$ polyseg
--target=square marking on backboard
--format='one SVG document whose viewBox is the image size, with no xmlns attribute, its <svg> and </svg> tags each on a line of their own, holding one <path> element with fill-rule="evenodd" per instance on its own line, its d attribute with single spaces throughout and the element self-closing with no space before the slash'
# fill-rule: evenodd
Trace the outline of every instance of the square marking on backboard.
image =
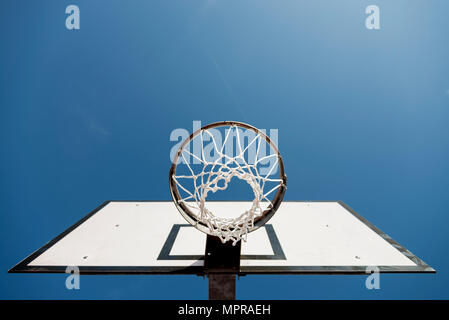
<svg viewBox="0 0 449 320">
<path fill-rule="evenodd" d="M 206 234 L 197 231 L 192 225 L 186 224 L 174 224 L 162 249 L 157 260 L 195 260 L 204 259 L 204 251 L 201 251 L 201 248 L 205 248 Z M 266 231 L 248 235 L 251 241 L 245 242 L 242 246 L 242 251 L 241 260 L 285 260 L 285 255 L 280 244 L 273 227 L 270 223 L 260 228 Z"/>
</svg>

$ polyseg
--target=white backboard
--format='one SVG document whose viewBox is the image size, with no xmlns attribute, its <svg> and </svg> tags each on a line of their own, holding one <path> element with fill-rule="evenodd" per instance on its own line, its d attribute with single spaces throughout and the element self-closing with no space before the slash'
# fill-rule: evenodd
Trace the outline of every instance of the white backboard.
<svg viewBox="0 0 449 320">
<path fill-rule="evenodd" d="M 14 267 L 9 272 L 65 272 L 67 266 L 78 266 L 81 273 L 90 274 L 114 273 L 121 274 L 204 274 L 203 264 L 206 235 L 187 223 L 179 213 L 172 201 L 107 201 L 84 218 Z M 355 274 L 365 273 L 367 267 L 376 266 L 382 272 L 436 272 L 432 268 L 375 227 L 342 202 L 320 201 L 307 202 L 301 201 L 284 201 L 272 219 L 264 226 L 248 235 L 248 241 L 242 244 L 240 274 L 285 274 L 332 273 Z M 239 202 L 218 202 L 208 202 L 209 207 L 218 215 L 224 215 L 251 203 Z"/>
</svg>

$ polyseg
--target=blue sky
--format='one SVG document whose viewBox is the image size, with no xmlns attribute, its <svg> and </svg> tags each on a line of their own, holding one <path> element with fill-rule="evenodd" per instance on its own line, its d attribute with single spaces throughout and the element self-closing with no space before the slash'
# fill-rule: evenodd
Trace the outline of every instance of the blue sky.
<svg viewBox="0 0 449 320">
<path fill-rule="evenodd" d="M 402 0 L 292 1 L 117 1 L 0 1 L 0 139 L 2 154 L 0 161 L 0 233 L 2 239 L 0 253 L 0 299 L 152 299 L 207 299 L 207 280 L 193 276 L 86 276 L 81 278 L 81 291 L 65 290 L 65 275 L 23 275 L 5 273 L 9 268 L 72 224 L 107 199 L 170 199 L 167 181 L 171 131 L 176 128 L 191 129 L 193 120 L 201 120 L 203 124 L 221 120 L 239 120 L 261 128 L 279 129 L 279 142 L 289 181 L 285 198 L 289 200 L 342 200 L 438 271 L 435 275 L 382 275 L 380 291 L 365 290 L 363 276 L 250 276 L 239 279 L 237 297 L 243 299 L 347 299 L 449 298 L 448 245 L 449 171 L 449 26 L 447 1 Z M 81 30 L 70 31 L 65 28 L 65 7 L 76 3 L 81 9 Z M 365 29 L 365 7 L 372 4 L 380 6 L 381 30 Z"/>
</svg>

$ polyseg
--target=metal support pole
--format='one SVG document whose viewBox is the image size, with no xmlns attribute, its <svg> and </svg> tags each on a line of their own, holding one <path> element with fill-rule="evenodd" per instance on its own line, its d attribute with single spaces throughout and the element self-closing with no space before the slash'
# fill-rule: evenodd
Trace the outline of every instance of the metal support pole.
<svg viewBox="0 0 449 320">
<path fill-rule="evenodd" d="M 208 273 L 209 289 L 209 300 L 235 300 L 236 294 L 236 275 L 227 273 Z"/>
<path fill-rule="evenodd" d="M 222 243 L 218 237 L 207 235 L 204 266 L 209 282 L 209 300 L 235 300 L 236 294 L 236 276 L 239 272 L 240 268 L 240 260 L 241 244 L 240 240 L 234 247 L 231 242 Z"/>
</svg>

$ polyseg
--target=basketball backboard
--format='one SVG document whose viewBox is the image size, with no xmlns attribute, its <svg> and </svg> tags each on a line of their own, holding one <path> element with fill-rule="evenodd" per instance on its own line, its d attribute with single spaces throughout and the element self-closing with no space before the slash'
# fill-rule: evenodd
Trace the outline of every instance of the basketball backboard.
<svg viewBox="0 0 449 320">
<path fill-rule="evenodd" d="M 64 232 L 12 268 L 9 272 L 65 272 L 67 266 L 78 266 L 81 274 L 191 274 L 204 275 L 204 258 L 206 235 L 187 223 L 179 213 L 172 201 L 107 201 L 101 205 Z M 248 241 L 242 243 L 240 269 L 238 275 L 257 274 L 365 274 L 367 267 L 376 266 L 380 272 L 434 272 L 436 271 L 340 201 L 284 201 L 272 219 L 259 230 L 248 234 Z M 207 203 L 216 212 L 223 216 L 245 203 L 216 201 Z"/>
</svg>

